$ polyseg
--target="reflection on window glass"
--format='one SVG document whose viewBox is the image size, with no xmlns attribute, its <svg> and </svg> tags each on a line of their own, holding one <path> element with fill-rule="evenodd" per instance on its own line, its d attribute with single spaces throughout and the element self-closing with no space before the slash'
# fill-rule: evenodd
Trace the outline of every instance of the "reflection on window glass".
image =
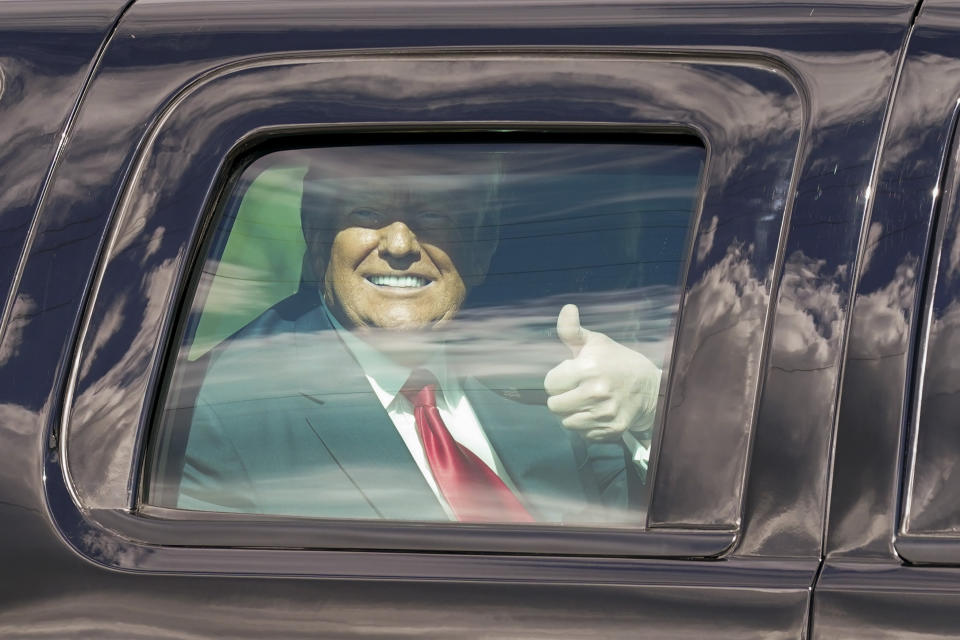
<svg viewBox="0 0 960 640">
<path fill-rule="evenodd" d="M 946 207 L 942 245 L 936 277 L 931 280 L 935 285 L 929 311 L 926 315 L 927 331 L 920 382 L 919 414 L 910 481 L 904 494 L 904 532 L 913 534 L 956 538 L 960 533 L 960 471 L 956 453 L 960 444 L 958 421 L 960 414 L 960 308 L 960 272 L 957 259 L 960 255 L 960 220 L 955 199 L 953 206 Z M 902 280 L 913 276 L 917 259 L 911 255 L 905 255 L 897 272 L 897 279 L 883 291 L 896 291 Z"/>
<path fill-rule="evenodd" d="M 661 144 L 510 143 L 331 147 L 274 152 L 257 159 L 240 174 L 213 231 L 184 324 L 151 451 L 145 502 L 178 509 L 324 517 L 432 521 L 642 524 L 648 492 L 646 476 L 665 363 L 670 350 L 704 147 L 673 138 Z"/>
</svg>

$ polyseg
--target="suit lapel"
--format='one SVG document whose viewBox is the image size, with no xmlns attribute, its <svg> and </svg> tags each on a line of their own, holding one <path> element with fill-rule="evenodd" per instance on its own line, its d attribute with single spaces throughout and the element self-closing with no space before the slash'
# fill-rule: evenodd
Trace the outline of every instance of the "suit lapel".
<svg viewBox="0 0 960 640">
<path fill-rule="evenodd" d="M 300 392 L 307 404 L 304 428 L 310 429 L 342 471 L 376 512 L 385 518 L 400 520 L 446 520 L 445 513 L 423 477 L 389 417 L 371 388 L 362 370 L 336 335 L 321 306 L 297 319 L 296 328 L 300 357 L 308 360 L 300 384 Z"/>
<path fill-rule="evenodd" d="M 582 461 L 578 460 L 576 443 L 545 406 L 537 404 L 524 404 L 507 398 L 475 379 L 469 378 L 463 381 L 464 390 L 490 442 L 528 507 L 538 520 L 561 522 L 569 515 L 581 510 L 596 496 L 588 496 L 580 477 Z"/>
</svg>

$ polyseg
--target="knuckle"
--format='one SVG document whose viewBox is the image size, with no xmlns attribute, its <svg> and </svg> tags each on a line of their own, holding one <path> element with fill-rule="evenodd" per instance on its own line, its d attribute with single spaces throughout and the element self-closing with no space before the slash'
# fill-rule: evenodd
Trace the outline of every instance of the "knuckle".
<svg viewBox="0 0 960 640">
<path fill-rule="evenodd" d="M 604 378 L 593 378 L 586 384 L 585 390 L 589 396 L 594 399 L 599 399 L 609 397 L 611 389 L 609 381 Z"/>
<path fill-rule="evenodd" d="M 584 355 L 582 354 L 577 363 L 578 368 L 581 373 L 585 375 L 596 375 L 600 368 L 597 359 L 592 355 Z"/>
<path fill-rule="evenodd" d="M 611 403 L 604 403 L 597 407 L 595 413 L 596 417 L 605 421 L 608 425 L 617 418 L 617 411 L 615 406 Z"/>
<path fill-rule="evenodd" d="M 616 416 L 607 424 L 613 431 L 617 433 L 621 433 L 627 429 L 627 425 L 625 420 L 620 416 Z"/>
<path fill-rule="evenodd" d="M 547 373 L 544 379 L 544 389 L 551 397 L 558 393 L 559 386 L 558 379 L 559 375 L 555 373 L 556 369 L 554 369 Z"/>
<path fill-rule="evenodd" d="M 564 403 L 556 395 L 548 397 L 547 402 L 547 406 L 550 411 L 556 414 L 569 413 L 569 412 L 564 410 Z"/>
</svg>

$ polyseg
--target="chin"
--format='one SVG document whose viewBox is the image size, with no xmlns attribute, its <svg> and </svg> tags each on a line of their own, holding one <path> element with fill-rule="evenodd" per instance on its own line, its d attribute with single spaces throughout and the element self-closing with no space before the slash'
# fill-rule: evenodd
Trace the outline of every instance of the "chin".
<svg viewBox="0 0 960 640">
<path fill-rule="evenodd" d="M 400 307 L 395 307 L 387 313 L 373 314 L 362 316 L 357 324 L 365 326 L 374 331 L 378 329 L 389 331 L 431 331 L 447 325 L 456 314 L 458 309 L 451 310 L 446 313 L 422 313 L 425 311 Z"/>
<path fill-rule="evenodd" d="M 424 331 L 431 331 L 441 327 L 448 322 L 445 318 L 428 320 L 414 319 L 396 320 L 390 319 L 367 323 L 367 327 L 374 331 L 378 330 L 411 332 Z"/>
</svg>

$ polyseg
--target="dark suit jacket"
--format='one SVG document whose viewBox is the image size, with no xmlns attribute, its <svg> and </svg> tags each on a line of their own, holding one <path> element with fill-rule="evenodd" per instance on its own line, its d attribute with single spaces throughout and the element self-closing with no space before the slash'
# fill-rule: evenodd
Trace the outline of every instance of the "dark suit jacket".
<svg viewBox="0 0 960 640">
<path fill-rule="evenodd" d="M 401 520 L 444 520 L 448 519 L 361 370 L 333 330 L 316 294 L 302 292 L 275 305 L 208 355 L 209 361 L 180 377 L 182 407 L 172 412 L 174 422 L 189 426 L 176 504 L 179 508 L 337 518 L 385 518 Z M 565 430 L 544 405 L 524 404 L 507 398 L 485 382 L 470 378 L 462 380 L 465 392 L 489 440 L 531 514 L 541 522 L 627 521 L 628 488 L 638 483 L 622 444 L 586 444 L 582 438 Z"/>
</svg>

